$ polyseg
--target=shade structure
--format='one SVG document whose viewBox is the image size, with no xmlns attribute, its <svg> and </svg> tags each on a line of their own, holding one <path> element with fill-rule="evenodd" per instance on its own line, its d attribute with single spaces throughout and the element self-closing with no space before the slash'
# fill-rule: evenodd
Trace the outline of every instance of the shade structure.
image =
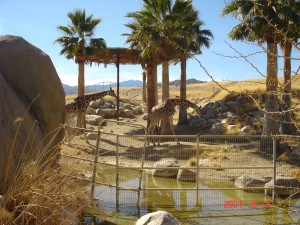
<svg viewBox="0 0 300 225">
<path fill-rule="evenodd" d="M 115 64 L 117 68 L 117 120 L 119 120 L 119 106 L 120 100 L 119 102 L 120 72 L 120 64 L 128 64 L 132 65 L 139 64 L 143 64 L 139 59 L 140 51 L 132 49 L 116 47 L 114 48 L 107 48 L 95 54 L 96 55 L 86 56 L 85 59 L 86 63 L 90 63 L 103 64 L 107 65 L 110 64 Z"/>
</svg>

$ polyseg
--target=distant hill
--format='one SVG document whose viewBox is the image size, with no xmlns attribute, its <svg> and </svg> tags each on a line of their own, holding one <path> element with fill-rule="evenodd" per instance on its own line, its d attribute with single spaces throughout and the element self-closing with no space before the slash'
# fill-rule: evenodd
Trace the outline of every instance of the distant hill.
<svg viewBox="0 0 300 225">
<path fill-rule="evenodd" d="M 86 92 L 88 93 L 90 92 L 101 91 L 109 89 L 111 87 L 113 88 L 117 86 L 116 82 L 111 84 L 106 84 L 102 85 L 102 84 L 91 85 L 87 85 L 85 88 Z M 120 82 L 120 87 L 141 87 L 143 84 L 143 82 L 139 80 L 130 80 L 126 81 Z M 77 94 L 77 86 L 72 86 L 65 84 L 63 84 L 63 86 L 64 90 L 67 95 L 73 94 Z M 192 84 L 196 84 L 205 83 L 205 81 L 200 81 L 193 78 L 191 79 L 187 79 L 186 83 L 188 84 L 186 85 Z M 180 80 L 175 80 L 170 82 L 169 81 L 170 86 L 180 86 Z M 158 83 L 159 87 L 161 84 L 162 83 Z"/>
<path fill-rule="evenodd" d="M 85 90 L 88 94 L 90 92 L 101 91 L 109 89 L 111 87 L 113 88 L 117 86 L 116 82 L 111 84 L 105 84 L 87 85 L 85 86 Z M 120 82 L 120 87 L 139 87 L 143 85 L 143 82 L 138 80 L 130 80 L 126 81 Z M 78 87 L 76 86 L 72 86 L 65 84 L 63 84 L 63 88 L 66 94 L 68 95 L 73 94 L 77 94 L 77 91 Z"/>
<path fill-rule="evenodd" d="M 191 79 L 187 79 L 186 82 L 187 85 L 192 84 L 197 84 L 204 83 L 207 81 L 200 81 L 196 79 L 192 78 Z M 180 80 L 176 80 L 169 82 L 170 85 L 175 86 L 180 86 Z"/>
</svg>

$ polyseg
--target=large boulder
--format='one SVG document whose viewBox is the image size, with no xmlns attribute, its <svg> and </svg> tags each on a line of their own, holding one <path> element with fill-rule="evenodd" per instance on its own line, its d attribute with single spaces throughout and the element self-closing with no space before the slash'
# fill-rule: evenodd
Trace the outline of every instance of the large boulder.
<svg viewBox="0 0 300 225">
<path fill-rule="evenodd" d="M 294 197 L 298 197 L 299 195 L 300 181 L 294 178 L 282 177 L 278 177 L 275 182 L 275 192 L 276 196 L 283 197 L 290 196 Z M 270 188 L 274 187 L 274 180 L 272 179 L 271 181 L 265 184 L 265 187 Z M 272 189 L 265 189 L 265 194 L 268 195 L 272 195 Z"/>
<path fill-rule="evenodd" d="M 149 213 L 141 217 L 136 223 L 136 225 L 180 225 L 179 221 L 171 214 L 165 211 L 155 211 L 157 212 Z"/>
<path fill-rule="evenodd" d="M 261 190 L 256 190 L 250 188 L 252 187 L 264 187 L 264 186 L 267 182 L 268 181 L 262 178 L 257 178 L 245 176 L 239 176 L 235 181 L 235 187 L 240 188 L 249 188 L 244 190 L 250 192 L 256 192 Z"/>
<path fill-rule="evenodd" d="M 0 134 L 0 143 L 1 149 L 0 166 L 0 187 L 3 176 L 3 169 L 9 159 L 9 165 L 18 165 L 14 162 L 23 154 L 39 154 L 47 147 L 47 154 L 43 154 L 44 158 L 41 162 L 45 160 L 57 150 L 56 146 L 60 143 L 63 137 L 63 130 L 58 131 L 57 128 L 61 126 L 64 122 L 65 114 L 65 96 L 61 82 L 53 65 L 49 56 L 20 37 L 12 36 L 0 36 Z M 15 134 L 17 137 L 17 141 L 15 146 L 12 146 Z M 34 136 L 29 132 L 33 127 Z M 14 149 L 10 149 L 11 145 Z"/>
<path fill-rule="evenodd" d="M 174 159 L 162 159 L 154 164 L 153 167 L 157 167 L 157 169 L 154 169 L 152 173 L 153 176 L 162 177 L 172 178 L 176 178 L 178 173 L 178 168 L 171 168 L 174 167 L 179 167 L 178 161 Z"/>
</svg>

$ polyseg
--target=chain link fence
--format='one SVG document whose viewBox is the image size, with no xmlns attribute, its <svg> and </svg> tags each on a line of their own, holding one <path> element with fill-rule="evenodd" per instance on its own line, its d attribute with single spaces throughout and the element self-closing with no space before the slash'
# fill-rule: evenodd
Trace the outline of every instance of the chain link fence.
<svg viewBox="0 0 300 225">
<path fill-rule="evenodd" d="M 84 168 L 85 172 L 80 172 L 77 178 L 91 182 L 91 199 L 104 206 L 109 211 L 137 215 L 141 215 L 158 208 L 167 208 L 170 213 L 179 211 L 183 212 L 182 216 L 188 218 L 200 218 L 204 212 L 205 217 L 219 216 L 230 213 L 236 215 L 251 215 L 255 209 L 260 214 L 271 208 L 273 203 L 281 199 L 277 194 L 282 190 L 274 188 L 277 184 L 273 184 L 274 180 L 300 175 L 299 162 L 299 148 L 299 137 L 232 136 L 202 135 L 175 136 L 147 135 L 146 128 L 138 124 L 105 120 L 99 126 L 98 130 L 88 130 L 84 133 L 76 136 L 70 141 L 69 145 L 73 150 L 73 154 L 63 154 L 64 160 L 72 166 L 82 164 L 77 168 Z M 277 157 L 276 152 L 288 147 L 293 157 Z M 120 135 L 118 126 L 133 126 L 136 130 L 129 130 Z M 288 204 L 296 208 L 300 208 L 300 202 L 296 199 L 290 198 Z M 300 191 L 299 187 L 292 187 L 289 193 L 293 195 Z M 110 128 L 109 124 L 116 124 Z M 108 126 L 103 126 L 106 122 Z"/>
</svg>

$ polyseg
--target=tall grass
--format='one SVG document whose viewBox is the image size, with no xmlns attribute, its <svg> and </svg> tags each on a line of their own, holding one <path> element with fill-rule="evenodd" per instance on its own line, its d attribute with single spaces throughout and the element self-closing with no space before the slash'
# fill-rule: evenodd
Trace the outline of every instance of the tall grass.
<svg viewBox="0 0 300 225">
<path fill-rule="evenodd" d="M 13 137 L 4 162 L 5 166 L 1 166 L 4 176 L 2 180 L 1 194 L 3 198 L 0 204 L 0 224 L 14 224 L 18 225 L 23 224 L 50 224 L 61 224 L 65 222 L 69 219 L 71 224 L 76 220 L 77 215 L 81 213 L 81 210 L 84 206 L 84 194 L 85 188 L 79 185 L 73 181 L 68 174 L 72 173 L 72 168 L 66 170 L 59 166 L 59 152 L 60 144 L 53 147 L 54 141 L 61 131 L 61 127 L 54 130 L 43 139 L 38 146 L 31 145 L 36 133 L 37 123 L 34 123 L 28 131 L 27 139 L 24 144 L 23 151 L 16 153 L 20 150 L 17 145 L 20 129 L 24 122 L 28 109 L 22 118 L 17 119 L 16 132 L 14 137 Z M 47 144 L 43 144 L 45 140 L 48 140 Z"/>
</svg>

